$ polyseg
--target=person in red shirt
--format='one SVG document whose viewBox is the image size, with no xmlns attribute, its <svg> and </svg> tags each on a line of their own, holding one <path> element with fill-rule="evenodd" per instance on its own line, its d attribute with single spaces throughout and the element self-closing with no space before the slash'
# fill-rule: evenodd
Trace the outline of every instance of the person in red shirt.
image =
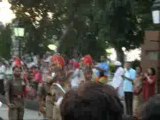
<svg viewBox="0 0 160 120">
<path fill-rule="evenodd" d="M 143 85 L 143 98 L 145 102 L 149 100 L 149 98 L 155 95 L 156 81 L 157 80 L 156 76 L 156 72 L 154 68 L 149 68 L 147 71 L 147 73 L 145 73 L 145 77 Z"/>
</svg>

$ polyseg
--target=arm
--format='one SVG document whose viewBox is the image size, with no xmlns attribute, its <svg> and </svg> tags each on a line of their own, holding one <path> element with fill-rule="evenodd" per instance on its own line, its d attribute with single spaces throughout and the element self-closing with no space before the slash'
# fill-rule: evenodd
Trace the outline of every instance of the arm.
<svg viewBox="0 0 160 120">
<path fill-rule="evenodd" d="M 105 72 L 107 71 L 103 69 L 98 67 L 93 67 L 100 71 Z"/>
<path fill-rule="evenodd" d="M 136 71 L 132 70 L 134 71 L 130 71 L 130 73 L 131 77 L 130 75 L 131 78 L 125 77 L 127 76 L 122 75 L 123 78 L 128 80 L 129 81 L 133 83 L 136 78 Z"/>
<path fill-rule="evenodd" d="M 7 105 L 9 106 L 11 103 L 10 99 L 11 95 L 10 90 L 11 92 L 11 87 L 10 83 L 11 85 L 10 80 L 5 80 L 5 94 Z"/>
<path fill-rule="evenodd" d="M 153 78 L 149 77 L 146 73 L 145 76 L 149 84 L 151 84 L 155 83 L 156 79 L 155 77 L 151 77 Z"/>
<path fill-rule="evenodd" d="M 129 80 L 127 81 L 133 82 L 133 80 L 132 79 L 127 77 L 123 75 L 122 76 L 123 78 Z"/>
</svg>

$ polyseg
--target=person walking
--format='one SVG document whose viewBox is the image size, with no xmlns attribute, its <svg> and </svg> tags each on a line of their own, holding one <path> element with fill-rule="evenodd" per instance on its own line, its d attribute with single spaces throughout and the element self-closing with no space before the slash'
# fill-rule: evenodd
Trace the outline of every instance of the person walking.
<svg viewBox="0 0 160 120">
<path fill-rule="evenodd" d="M 6 94 L 4 95 L 6 95 L 7 105 L 9 107 L 8 116 L 9 120 L 23 120 L 24 112 L 24 98 L 25 86 L 26 86 L 24 81 L 21 75 L 22 69 L 19 67 L 15 66 L 13 69 L 13 79 L 7 80 L 6 79 L 5 86 L 5 90 Z"/>
<path fill-rule="evenodd" d="M 126 111 L 127 115 L 132 115 L 133 113 L 133 93 L 134 87 L 133 83 L 134 85 L 134 81 L 136 78 L 136 72 L 132 67 L 131 69 L 131 64 L 130 62 L 126 62 L 125 65 L 125 71 L 123 76 L 122 74 L 122 76 L 124 80 L 123 88 L 125 99 Z"/>
<path fill-rule="evenodd" d="M 61 120 L 61 118 L 60 113 L 58 108 L 57 108 L 55 103 L 56 103 L 59 97 L 58 94 L 58 90 L 57 92 L 54 88 L 53 90 L 53 84 L 58 83 L 56 84 L 60 84 L 63 88 L 65 86 L 65 82 L 66 78 L 64 71 L 63 71 L 65 63 L 64 58 L 59 55 L 54 55 L 51 60 L 51 64 L 48 76 L 47 77 L 43 84 L 40 84 L 38 88 L 38 92 L 40 108 L 40 112 L 43 113 L 44 117 L 45 117 L 49 120 Z"/>
</svg>

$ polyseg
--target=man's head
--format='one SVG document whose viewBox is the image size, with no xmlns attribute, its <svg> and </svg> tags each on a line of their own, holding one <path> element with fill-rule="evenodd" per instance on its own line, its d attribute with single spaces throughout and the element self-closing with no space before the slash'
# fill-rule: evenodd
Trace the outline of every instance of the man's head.
<svg viewBox="0 0 160 120">
<path fill-rule="evenodd" d="M 20 77 L 21 75 L 22 69 L 19 67 L 13 67 L 13 73 L 15 77 Z"/>
<path fill-rule="evenodd" d="M 131 67 L 131 62 L 125 62 L 125 67 L 128 71 Z"/>
<path fill-rule="evenodd" d="M 160 120 L 160 95 L 157 95 L 153 97 L 143 106 L 141 117 L 142 117 L 142 120 Z"/>
<path fill-rule="evenodd" d="M 65 65 L 65 61 L 63 57 L 61 55 L 57 54 L 56 54 L 52 56 L 51 61 L 51 70 L 52 72 L 56 72 L 63 69 Z"/>
<path fill-rule="evenodd" d="M 113 87 L 109 86 L 110 85 L 105 85 L 92 82 L 88 82 L 86 83 L 81 85 L 78 89 L 74 90 L 71 90 L 65 95 L 61 105 L 61 110 L 62 120 L 122 120 L 123 108 L 123 107 L 118 97 L 116 92 Z"/>
<path fill-rule="evenodd" d="M 91 68 L 85 68 L 83 72 L 84 72 L 85 80 L 87 81 L 91 81 L 92 79 L 93 72 Z"/>
</svg>

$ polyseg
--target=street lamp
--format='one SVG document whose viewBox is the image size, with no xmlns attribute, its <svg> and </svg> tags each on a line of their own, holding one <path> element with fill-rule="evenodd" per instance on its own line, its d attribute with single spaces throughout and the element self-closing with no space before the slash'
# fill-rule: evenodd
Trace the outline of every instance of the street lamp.
<svg viewBox="0 0 160 120">
<path fill-rule="evenodd" d="M 14 33 L 15 37 L 18 37 L 16 38 L 20 41 L 18 41 L 18 46 L 19 56 L 21 59 L 21 52 L 22 54 L 21 45 L 21 40 L 24 36 L 24 28 L 20 27 L 14 27 Z"/>
<path fill-rule="evenodd" d="M 153 23 L 156 24 L 160 24 L 160 0 L 155 0 L 152 7 L 152 15 Z"/>
<path fill-rule="evenodd" d="M 15 27 L 14 30 L 14 35 L 17 37 L 24 37 L 24 28 L 19 27 Z"/>
</svg>

